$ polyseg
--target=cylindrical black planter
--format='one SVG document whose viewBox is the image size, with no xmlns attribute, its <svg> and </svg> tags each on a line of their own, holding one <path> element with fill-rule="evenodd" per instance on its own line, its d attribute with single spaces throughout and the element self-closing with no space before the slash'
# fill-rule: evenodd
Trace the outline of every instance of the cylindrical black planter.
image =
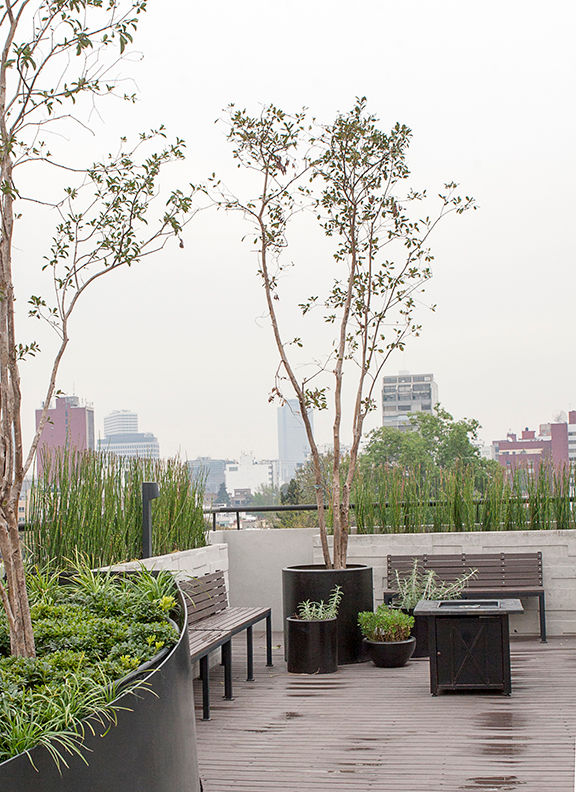
<svg viewBox="0 0 576 792">
<path fill-rule="evenodd" d="M 316 621 L 307 621 L 295 618 L 287 618 L 287 669 L 289 673 L 312 674 L 321 674 L 336 673 L 338 664 L 337 659 L 337 641 L 338 627 L 336 618 Z"/>
<path fill-rule="evenodd" d="M 416 642 L 416 638 L 412 637 L 407 640 L 398 642 L 376 642 L 364 639 L 365 646 L 368 657 L 377 667 L 400 667 L 405 665 L 412 655 Z"/>
<path fill-rule="evenodd" d="M 318 601 L 322 600 L 327 601 L 334 587 L 339 584 L 344 592 L 338 614 L 338 665 L 365 661 L 363 654 L 362 636 L 357 623 L 357 616 L 360 611 L 373 610 L 373 568 L 363 565 L 349 565 L 344 569 L 327 569 L 322 565 L 299 565 L 282 569 L 285 654 L 287 659 L 287 618 L 296 614 L 298 604 L 306 600 Z"/>
<path fill-rule="evenodd" d="M 145 688 L 121 695 L 116 702 L 129 709 L 118 711 L 118 723 L 104 735 L 105 728 L 93 724 L 97 733 L 93 736 L 87 728 L 84 753 L 89 765 L 76 756 L 66 757 L 69 768 L 61 766 L 61 774 L 46 749 L 39 747 L 30 750 L 30 757 L 22 754 L 0 763 L 0 791 L 5 792 L 30 792 L 35 789 L 44 792 L 110 792 L 114 790 L 129 790 L 135 792 L 200 792 L 197 758 L 192 676 L 186 621 L 183 617 L 179 641 L 157 668 L 144 674 Z"/>
</svg>

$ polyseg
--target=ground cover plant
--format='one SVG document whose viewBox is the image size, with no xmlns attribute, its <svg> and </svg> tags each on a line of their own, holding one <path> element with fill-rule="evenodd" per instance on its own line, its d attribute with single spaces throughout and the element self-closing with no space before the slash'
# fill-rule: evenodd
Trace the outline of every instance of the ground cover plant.
<svg viewBox="0 0 576 792">
<path fill-rule="evenodd" d="M 28 529 L 25 535 L 25 542 L 33 561 L 41 564 L 54 559 L 61 567 L 79 551 L 93 568 L 142 557 L 142 481 L 154 481 L 159 484 L 160 496 L 153 501 L 153 554 L 158 555 L 202 546 L 206 544 L 203 511 L 203 481 L 191 482 L 187 465 L 178 460 L 123 459 L 114 455 L 100 452 L 72 452 L 63 450 L 47 457 L 41 479 L 34 484 L 31 492 Z"/>
<path fill-rule="evenodd" d="M 27 582 L 37 654 L 35 658 L 10 656 L 10 642 L 6 616 L 0 615 L 0 761 L 4 760 L 40 745 L 46 748 L 59 766 L 71 755 L 82 755 L 83 736 L 97 724 L 112 725 L 121 706 L 116 700 L 119 693 L 138 685 L 137 678 L 127 679 L 139 666 L 178 641 L 178 630 L 167 618 L 177 613 L 176 590 L 173 578 L 168 572 L 154 576 L 144 570 L 126 576 L 95 572 L 83 561 L 75 561 L 64 582 L 54 566 L 37 567 L 27 572 Z"/>
</svg>

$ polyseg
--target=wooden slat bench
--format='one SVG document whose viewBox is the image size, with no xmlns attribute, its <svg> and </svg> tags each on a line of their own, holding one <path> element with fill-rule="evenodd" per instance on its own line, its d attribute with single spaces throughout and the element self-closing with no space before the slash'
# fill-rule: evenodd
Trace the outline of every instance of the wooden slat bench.
<svg viewBox="0 0 576 792">
<path fill-rule="evenodd" d="M 266 621 L 266 644 L 267 666 L 272 666 L 272 643 L 271 608 L 229 607 L 225 579 L 221 570 L 194 578 L 180 579 L 178 583 L 187 604 L 190 651 L 192 662 L 199 661 L 203 693 L 203 719 L 209 719 L 210 711 L 208 655 L 220 648 L 222 652 L 222 663 L 224 667 L 225 687 L 225 698 L 232 699 L 231 652 L 231 640 L 233 636 L 245 630 L 247 643 L 247 681 L 253 681 L 253 625 L 262 620 Z"/>
<path fill-rule="evenodd" d="M 440 580 L 451 583 L 474 568 L 478 573 L 468 580 L 462 596 L 466 598 L 495 598 L 502 597 L 513 598 L 538 597 L 539 604 L 540 637 L 542 642 L 546 642 L 545 596 L 542 574 L 542 552 L 510 553 L 477 553 L 419 555 L 387 555 L 387 588 L 384 592 L 384 602 L 390 603 L 396 594 L 396 571 L 401 579 L 410 573 L 416 558 L 421 571 L 434 570 Z"/>
</svg>

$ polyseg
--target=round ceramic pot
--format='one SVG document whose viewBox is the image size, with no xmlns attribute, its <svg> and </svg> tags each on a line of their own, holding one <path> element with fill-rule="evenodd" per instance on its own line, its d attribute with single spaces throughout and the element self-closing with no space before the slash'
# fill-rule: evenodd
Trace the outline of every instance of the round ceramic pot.
<svg viewBox="0 0 576 792">
<path fill-rule="evenodd" d="M 374 642 L 364 638 L 364 643 L 367 655 L 377 667 L 400 667 L 405 665 L 413 654 L 416 644 L 416 638 L 412 637 L 407 640 L 398 642 Z"/>
<path fill-rule="evenodd" d="M 341 586 L 343 595 L 338 614 L 338 665 L 366 661 L 363 651 L 362 636 L 357 623 L 358 612 L 373 610 L 373 568 L 363 565 L 349 565 L 344 569 L 328 569 L 323 565 L 298 565 L 282 569 L 285 654 L 286 660 L 288 646 L 287 619 L 297 613 L 298 604 L 306 600 L 318 601 L 322 600 L 327 601 L 333 588 L 337 585 Z"/>
<path fill-rule="evenodd" d="M 287 669 L 289 673 L 312 674 L 322 674 L 333 673 L 337 671 L 337 618 L 315 621 L 308 621 L 295 618 L 287 618 Z"/>
</svg>

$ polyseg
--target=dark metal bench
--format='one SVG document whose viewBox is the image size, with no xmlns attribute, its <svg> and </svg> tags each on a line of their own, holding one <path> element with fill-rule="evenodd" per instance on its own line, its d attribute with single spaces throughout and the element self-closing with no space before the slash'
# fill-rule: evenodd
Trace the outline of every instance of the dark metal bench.
<svg viewBox="0 0 576 792">
<path fill-rule="evenodd" d="M 452 582 L 473 569 L 477 569 L 477 574 L 468 580 L 462 596 L 466 598 L 495 598 L 502 597 L 511 598 L 538 597 L 539 606 L 540 637 L 542 642 L 546 642 L 545 597 L 542 576 L 542 552 L 518 553 L 469 553 L 438 555 L 387 555 L 387 588 L 384 592 L 384 602 L 390 603 L 396 594 L 396 571 L 401 579 L 410 574 L 415 558 L 421 571 L 433 570 L 441 581 Z"/>
<path fill-rule="evenodd" d="M 253 681 L 253 625 L 262 620 L 266 620 L 266 644 L 267 666 L 272 666 L 272 645 L 271 608 L 229 607 L 225 580 L 223 571 L 217 571 L 202 576 L 178 581 L 179 586 L 186 601 L 188 613 L 188 627 L 191 661 L 199 661 L 203 695 L 203 719 L 210 719 L 209 677 L 208 658 L 211 653 L 218 649 L 222 652 L 221 662 L 224 667 L 225 699 L 232 699 L 232 678 L 231 665 L 232 661 L 231 640 L 233 636 L 245 630 L 247 643 L 247 681 Z"/>
</svg>

